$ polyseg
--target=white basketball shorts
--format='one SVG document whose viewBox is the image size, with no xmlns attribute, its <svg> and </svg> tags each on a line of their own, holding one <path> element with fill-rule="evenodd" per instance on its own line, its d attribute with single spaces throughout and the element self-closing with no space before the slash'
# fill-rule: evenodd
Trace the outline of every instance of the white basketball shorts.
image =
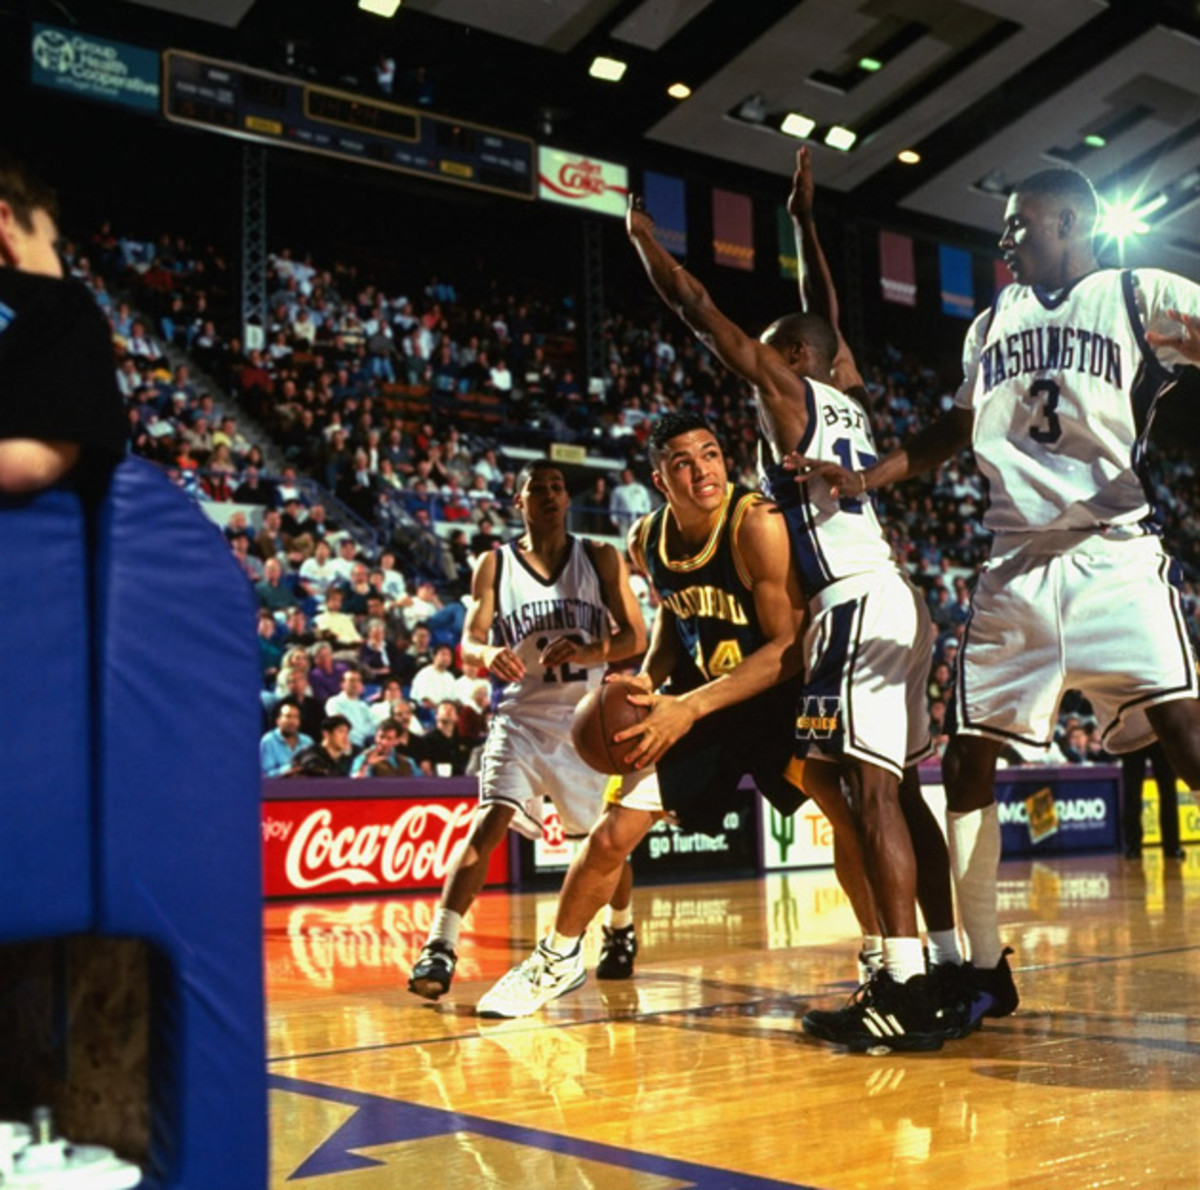
<svg viewBox="0 0 1200 1190">
<path fill-rule="evenodd" d="M 585 837 L 601 811 L 607 777 L 586 765 L 574 750 L 567 731 L 554 731 L 545 726 L 497 718 L 491 725 L 480 763 L 480 804 L 500 804 L 517 810 L 510 827 L 532 840 L 542 835 L 543 796 L 549 797 L 558 810 L 566 837 Z"/>
<path fill-rule="evenodd" d="M 899 571 L 886 570 L 847 578 L 826 588 L 810 602 L 810 621 L 805 637 L 805 682 L 797 713 L 796 755 L 801 758 L 820 756 L 833 760 L 851 758 L 880 767 L 900 777 L 904 769 L 932 754 L 926 696 L 935 632 L 924 600 Z"/>
<path fill-rule="evenodd" d="M 1169 578 L 1171 561 L 1153 536 L 1114 540 L 1094 534 L 1066 552 L 1035 554 L 1031 546 L 989 562 L 981 569 L 960 654 L 955 709 L 957 731 L 1045 746 L 1052 741 L 1062 697 L 1067 689 L 1081 689 L 1095 711 L 1106 750 L 1117 753 L 1137 750 L 1155 738 L 1144 711 L 1159 703 L 1196 696 L 1200 690 L 1178 591 Z"/>
</svg>

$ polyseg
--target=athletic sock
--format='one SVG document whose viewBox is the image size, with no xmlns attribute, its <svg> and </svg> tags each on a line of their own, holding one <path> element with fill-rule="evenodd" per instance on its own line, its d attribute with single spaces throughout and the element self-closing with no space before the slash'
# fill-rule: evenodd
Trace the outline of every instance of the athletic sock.
<svg viewBox="0 0 1200 1190">
<path fill-rule="evenodd" d="M 945 964 L 962 965 L 963 959 L 957 937 L 957 932 L 952 929 L 940 931 L 928 931 L 927 935 L 930 967 Z"/>
<path fill-rule="evenodd" d="M 546 946 L 557 955 L 564 957 L 571 955 L 579 944 L 580 936 L 567 936 L 559 934 L 556 930 L 552 930 L 546 940 Z"/>
<path fill-rule="evenodd" d="M 904 984 L 915 975 L 925 975 L 925 962 L 920 939 L 916 937 L 884 937 L 883 942 L 883 965 L 888 974 L 898 983 Z"/>
<path fill-rule="evenodd" d="M 884 941 L 882 935 L 874 935 L 864 934 L 860 956 L 862 962 L 873 969 L 877 969 L 883 965 L 883 945 Z"/>
<path fill-rule="evenodd" d="M 1001 851 L 1001 838 L 997 806 L 993 803 L 982 809 L 959 813 L 947 812 L 947 839 L 962 925 L 972 963 L 979 968 L 994 968 L 1002 958 L 1003 947 L 999 933 L 997 899 L 997 874 Z"/>
<path fill-rule="evenodd" d="M 633 925 L 632 902 L 621 910 L 614 909 L 611 905 L 606 907 L 604 914 L 603 924 L 612 929 L 624 929 Z"/>
<path fill-rule="evenodd" d="M 441 941 L 453 949 L 457 949 L 463 918 L 458 912 L 441 907 L 436 910 L 426 943 L 436 940 Z"/>
</svg>

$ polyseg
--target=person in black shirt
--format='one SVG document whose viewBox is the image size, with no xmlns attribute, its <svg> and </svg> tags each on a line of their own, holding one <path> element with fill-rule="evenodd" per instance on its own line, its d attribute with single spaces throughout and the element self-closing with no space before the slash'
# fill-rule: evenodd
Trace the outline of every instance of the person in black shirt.
<svg viewBox="0 0 1200 1190">
<path fill-rule="evenodd" d="M 106 320 L 86 287 L 75 279 L 65 279 L 56 246 L 58 207 L 54 192 L 16 160 L 0 154 L 0 492 L 23 493 L 50 486 L 82 463 L 112 463 L 125 452 L 126 422 L 115 373 L 111 336 Z"/>
</svg>

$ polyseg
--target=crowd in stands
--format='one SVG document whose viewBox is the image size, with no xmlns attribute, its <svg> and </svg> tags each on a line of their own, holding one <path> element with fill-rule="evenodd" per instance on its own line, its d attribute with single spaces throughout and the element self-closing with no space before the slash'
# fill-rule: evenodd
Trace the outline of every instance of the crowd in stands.
<svg viewBox="0 0 1200 1190">
<path fill-rule="evenodd" d="M 748 395 L 681 326 L 614 311 L 606 321 L 607 372 L 591 383 L 577 375 L 574 302 L 561 295 L 460 294 L 448 278 L 389 288 L 346 267 L 280 251 L 269 258 L 269 319 L 256 346 L 241 342 L 226 260 L 218 251 L 165 235 L 153 243 L 120 238 L 105 226 L 86 244 L 67 246 L 69 270 L 91 287 L 112 325 L 132 452 L 161 463 L 180 486 L 208 505 L 237 506 L 223 521 L 232 552 L 258 593 L 264 686 L 263 772 L 386 775 L 467 771 L 487 727 L 488 685 L 484 674 L 464 674 L 457 657 L 471 568 L 477 555 L 511 537 L 521 520 L 512 500 L 522 452 L 556 441 L 578 442 L 614 460 L 576 500 L 574 530 L 618 536 L 656 501 L 642 450 L 653 417 L 675 407 L 703 411 L 725 440 L 734 478 L 756 487 L 757 427 Z M 930 672 L 929 713 L 940 751 L 974 572 L 986 553 L 983 481 L 968 453 L 928 477 L 875 495 L 894 553 L 926 595 L 939 634 Z M 929 369 L 889 348 L 865 370 L 877 447 L 885 453 L 951 405 L 952 388 Z M 1200 482 L 1187 456 L 1158 453 L 1156 481 L 1167 537 L 1185 572 L 1183 598 L 1194 636 L 1199 638 Z M 1106 760 L 1087 703 L 1067 699 L 1056 743 L 1064 761 Z M 653 596 L 642 581 L 635 586 L 647 617 L 654 615 Z M 219 400 L 194 379 L 193 368 L 214 381 Z M 263 428 L 263 441 L 250 441 L 245 424 Z M 268 469 L 263 446 L 283 462 Z"/>
</svg>

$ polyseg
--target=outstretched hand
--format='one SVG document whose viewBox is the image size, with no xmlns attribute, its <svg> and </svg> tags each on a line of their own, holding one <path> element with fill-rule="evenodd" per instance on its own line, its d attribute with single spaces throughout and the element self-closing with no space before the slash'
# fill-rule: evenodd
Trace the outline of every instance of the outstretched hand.
<svg viewBox="0 0 1200 1190">
<path fill-rule="evenodd" d="M 629 196 L 626 215 L 626 222 L 627 234 L 631 237 L 642 234 L 649 235 L 653 233 L 654 221 L 645 208 L 644 198 L 640 195 L 631 192 Z"/>
<path fill-rule="evenodd" d="M 797 484 L 803 484 L 815 478 L 824 480 L 829 486 L 831 495 L 835 498 L 842 496 L 856 498 L 865 495 L 867 485 L 864 472 L 852 471 L 833 462 L 805 457 L 798 452 L 791 452 L 782 458 L 782 464 L 786 469 L 794 472 Z"/>
<path fill-rule="evenodd" d="M 1200 317 L 1190 315 L 1174 309 L 1166 310 L 1167 317 L 1180 326 L 1180 332 L 1172 335 L 1160 332 L 1146 331 L 1146 341 L 1152 346 L 1172 348 L 1178 351 L 1192 363 L 1200 363 Z"/>
<path fill-rule="evenodd" d="M 793 177 L 792 188 L 787 201 L 787 210 L 794 219 L 800 219 L 811 215 L 814 201 L 814 184 L 812 171 L 811 154 L 808 147 L 801 147 L 796 153 L 796 167 Z"/>
</svg>

